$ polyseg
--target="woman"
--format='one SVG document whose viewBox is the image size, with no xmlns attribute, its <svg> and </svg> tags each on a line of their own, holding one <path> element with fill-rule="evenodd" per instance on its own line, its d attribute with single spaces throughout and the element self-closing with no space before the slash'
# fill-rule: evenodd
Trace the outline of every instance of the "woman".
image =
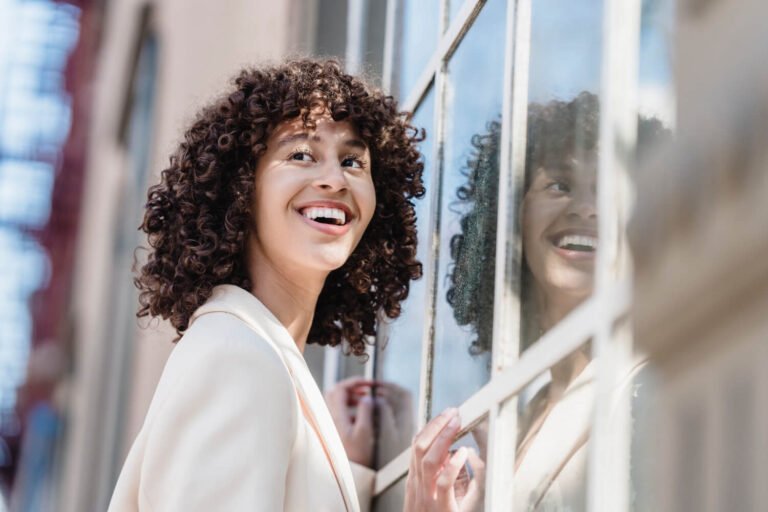
<svg viewBox="0 0 768 512">
<path fill-rule="evenodd" d="M 525 189 L 521 207 L 523 248 L 522 283 L 522 344 L 524 349 L 566 316 L 592 293 L 597 245 L 596 175 L 598 152 L 599 104 L 596 96 L 585 91 L 569 102 L 557 101 L 529 105 Z M 594 395 L 589 347 L 585 345 L 550 368 L 550 379 L 525 406 L 519 425 L 515 476 L 515 510 L 586 510 L 586 449 Z M 448 297 L 459 325 L 471 324 L 478 336 L 471 346 L 472 353 L 491 349 L 493 274 L 471 267 L 483 255 L 494 254 L 495 230 L 477 230 L 478 217 L 496 217 L 500 124 L 490 123 L 488 133 L 474 138 L 475 154 L 468 163 L 467 184 L 458 191 L 459 199 L 472 204 L 461 222 L 463 232 L 450 241 L 454 262 Z M 449 456 L 448 450 L 462 423 L 453 409 L 433 419 L 414 439 L 405 511 L 460 511 L 482 510 L 482 479 L 478 479 L 464 499 L 457 496 L 456 482 L 466 461 L 482 471 L 482 461 L 472 461 L 473 453 L 462 449 Z M 645 149 L 667 132 L 657 119 L 639 119 L 639 148 Z M 485 439 L 478 439 L 478 445 L 485 446 Z"/>
<path fill-rule="evenodd" d="M 307 343 L 345 346 L 347 351 L 360 356 L 375 331 L 378 310 L 396 318 L 411 281 L 422 274 L 416 258 L 416 232 L 412 198 L 423 196 L 422 167 L 415 145 L 422 138 L 391 98 L 342 72 L 338 63 L 297 60 L 273 67 L 243 71 L 225 96 L 203 110 L 189 129 L 157 186 L 152 187 L 142 228 L 148 235 L 151 252 L 136 282 L 141 291 L 139 316 L 159 316 L 170 321 L 181 337 L 165 367 L 142 428 L 129 453 L 110 504 L 110 511 L 146 510 L 169 511 L 249 510 L 278 511 L 356 511 L 367 507 L 374 472 L 349 462 L 321 395 L 301 355 Z"/>
</svg>

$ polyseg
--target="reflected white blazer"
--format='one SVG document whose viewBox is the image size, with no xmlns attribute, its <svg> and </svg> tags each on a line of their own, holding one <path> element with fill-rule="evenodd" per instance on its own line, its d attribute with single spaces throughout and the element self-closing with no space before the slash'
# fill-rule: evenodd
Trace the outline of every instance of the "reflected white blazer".
<svg viewBox="0 0 768 512">
<path fill-rule="evenodd" d="M 211 298 L 193 314 L 190 327 L 174 349 L 164 369 L 144 423 L 128 455 L 111 500 L 109 512 L 140 511 L 168 512 L 223 511 L 359 512 L 368 510 L 375 472 L 349 462 L 327 406 L 299 350 L 287 330 L 259 300 L 240 287 L 225 285 L 216 287 Z"/>
</svg>

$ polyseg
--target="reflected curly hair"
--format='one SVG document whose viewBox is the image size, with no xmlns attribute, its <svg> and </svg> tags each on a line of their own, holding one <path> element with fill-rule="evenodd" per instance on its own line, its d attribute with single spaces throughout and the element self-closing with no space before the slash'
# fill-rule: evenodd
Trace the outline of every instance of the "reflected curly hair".
<svg viewBox="0 0 768 512">
<path fill-rule="evenodd" d="M 445 300 L 452 306 L 454 317 L 459 326 L 471 325 L 477 337 L 470 345 L 470 354 L 477 355 L 487 350 L 489 341 L 492 337 L 493 323 L 496 235 L 497 227 L 497 198 L 501 124 L 497 121 L 492 121 L 486 125 L 487 133 L 473 135 L 471 142 L 471 153 L 462 171 L 467 181 L 456 190 L 456 206 L 462 205 L 464 212 L 459 221 L 461 230 L 450 239 L 450 255 L 453 262 L 448 271 L 450 284 Z"/>
<path fill-rule="evenodd" d="M 422 162 L 416 144 L 424 139 L 424 131 L 411 126 L 409 113 L 399 112 L 395 100 L 343 71 L 339 62 L 296 59 L 272 67 L 242 70 L 227 94 L 201 110 L 162 174 L 160 183 L 151 187 L 141 229 L 148 234 L 149 256 L 134 281 L 140 292 L 138 317 L 159 316 L 170 321 L 180 337 L 188 327 L 192 313 L 209 298 L 215 285 L 232 284 L 250 291 L 253 277 L 247 273 L 246 246 L 252 215 L 252 193 L 258 158 L 265 152 L 267 138 L 280 123 L 300 116 L 307 127 L 313 124 L 309 113 L 321 105 L 335 121 L 351 121 L 370 149 L 372 175 L 377 201 L 374 216 L 356 249 L 344 265 L 329 274 L 319 298 L 307 342 L 335 346 L 344 342 L 347 353 L 364 355 L 367 337 L 375 336 L 379 309 L 391 319 L 400 315 L 400 303 L 408 296 L 410 281 L 421 277 L 423 267 L 416 259 L 417 237 L 413 199 L 423 197 Z"/>
<path fill-rule="evenodd" d="M 450 247 L 453 265 L 449 270 L 450 287 L 446 295 L 458 325 L 470 325 L 477 335 L 470 347 L 470 354 L 480 354 L 491 349 L 493 324 L 494 270 L 498 197 L 500 126 L 497 121 L 490 121 L 484 133 L 473 135 L 471 142 L 471 154 L 462 172 L 467 182 L 457 189 L 456 198 L 465 213 L 460 220 L 461 232 L 452 237 Z M 544 104 L 532 103 L 528 105 L 524 193 L 528 191 L 533 171 L 543 166 L 557 166 L 571 157 L 598 150 L 600 105 L 598 96 L 584 90 L 569 102 L 554 100 Z M 521 292 L 521 336 L 523 349 L 529 346 L 541 335 L 533 292 L 533 277 L 524 258 L 516 265 L 521 265 L 520 282 L 518 288 Z M 659 144 L 672 136 L 659 119 L 640 116 L 638 122 L 637 158 L 642 161 Z"/>
</svg>

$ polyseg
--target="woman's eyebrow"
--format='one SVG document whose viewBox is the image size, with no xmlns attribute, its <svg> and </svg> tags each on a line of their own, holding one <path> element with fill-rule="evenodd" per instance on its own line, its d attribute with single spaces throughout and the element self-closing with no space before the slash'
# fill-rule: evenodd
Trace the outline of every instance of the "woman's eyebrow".
<svg viewBox="0 0 768 512">
<path fill-rule="evenodd" d="M 352 138 L 354 139 L 349 139 L 344 142 L 345 146 L 363 151 L 367 150 L 367 146 L 364 141 L 358 138 Z"/>
<path fill-rule="evenodd" d="M 283 137 L 278 141 L 276 147 L 280 148 L 284 146 L 306 141 L 310 138 L 308 132 L 299 132 L 290 134 Z M 343 142 L 343 145 L 351 148 L 358 149 L 363 151 L 367 149 L 367 146 L 364 141 L 358 138 L 352 138 Z M 321 142 L 322 139 L 317 135 L 313 135 L 311 138 L 313 142 Z"/>
<path fill-rule="evenodd" d="M 283 137 L 279 140 L 276 146 L 278 148 L 298 142 L 308 140 L 309 136 L 307 132 L 297 132 Z M 315 135 L 313 138 L 314 141 L 319 141 L 320 139 Z"/>
</svg>

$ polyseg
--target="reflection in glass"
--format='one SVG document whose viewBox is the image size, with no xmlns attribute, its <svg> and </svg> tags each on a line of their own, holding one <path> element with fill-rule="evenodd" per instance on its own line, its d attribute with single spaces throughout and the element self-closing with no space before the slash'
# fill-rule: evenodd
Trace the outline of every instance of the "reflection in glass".
<svg viewBox="0 0 768 512">
<path fill-rule="evenodd" d="M 440 1 L 436 0 L 402 0 L 399 4 L 397 16 L 397 31 L 394 43 L 394 75 L 392 79 L 393 89 L 392 93 L 402 101 L 407 99 L 437 46 L 438 40 Z"/>
<path fill-rule="evenodd" d="M 572 3 L 555 0 L 543 0 L 532 3 L 528 110 L 523 200 L 519 210 L 523 244 L 523 260 L 521 264 L 521 346 L 524 350 L 592 293 L 595 260 L 598 242 L 596 196 L 599 125 L 599 87 L 601 78 L 602 0 L 594 0 Z"/>
<path fill-rule="evenodd" d="M 582 91 L 599 92 L 601 76 L 603 5 L 602 0 L 584 0 L 577 2 L 570 2 L 559 0 L 537 0 L 531 4 L 531 25 L 529 79 L 529 101 L 543 103 L 557 99 L 566 101 L 575 97 Z"/>
<path fill-rule="evenodd" d="M 642 0 L 639 66 L 638 74 L 639 78 L 639 110 L 642 117 L 659 119 L 664 125 L 673 129 L 675 125 L 675 111 L 674 84 L 672 74 L 672 53 L 671 40 L 674 27 L 674 12 L 675 2 L 671 0 Z"/>
<path fill-rule="evenodd" d="M 575 512 L 586 510 L 588 442 L 595 397 L 595 363 L 588 360 L 589 346 L 585 344 L 581 349 L 569 355 L 532 383 L 521 393 L 518 404 L 519 410 L 515 480 L 514 510 L 564 511 Z"/>
<path fill-rule="evenodd" d="M 522 277 L 523 310 L 522 319 L 523 331 L 522 344 L 524 348 L 559 321 L 592 293 L 595 261 L 598 242 L 596 198 L 596 175 L 599 128 L 598 98 L 593 94 L 584 92 L 569 102 L 559 101 L 529 105 L 525 175 L 525 187 L 521 209 L 523 252 Z"/>
<path fill-rule="evenodd" d="M 380 331 L 375 364 L 375 379 L 383 383 L 383 389 L 395 402 L 390 405 L 392 419 L 382 412 L 377 446 L 376 467 L 381 467 L 409 446 L 414 430 L 417 412 L 426 296 L 425 279 L 411 282 L 408 298 L 402 304 L 402 313 L 396 321 L 385 323 Z M 419 147 L 425 162 L 423 181 L 428 187 L 433 171 L 433 144 L 434 94 L 431 89 L 415 113 L 412 123 L 417 127 L 426 129 L 426 138 Z M 418 234 L 417 258 L 423 264 L 427 263 L 429 251 L 427 246 L 430 222 L 431 195 L 429 189 L 424 197 L 415 203 Z"/>
<path fill-rule="evenodd" d="M 460 404 L 481 387 L 489 379 L 490 343 L 492 327 L 495 259 L 496 193 L 498 189 L 499 137 L 503 79 L 503 45 L 488 45 L 487 41 L 504 41 L 506 1 L 491 0 L 485 5 L 449 63 L 447 87 L 445 161 L 442 181 L 435 328 L 435 342 L 431 414 L 435 415 L 447 407 Z"/>
</svg>

